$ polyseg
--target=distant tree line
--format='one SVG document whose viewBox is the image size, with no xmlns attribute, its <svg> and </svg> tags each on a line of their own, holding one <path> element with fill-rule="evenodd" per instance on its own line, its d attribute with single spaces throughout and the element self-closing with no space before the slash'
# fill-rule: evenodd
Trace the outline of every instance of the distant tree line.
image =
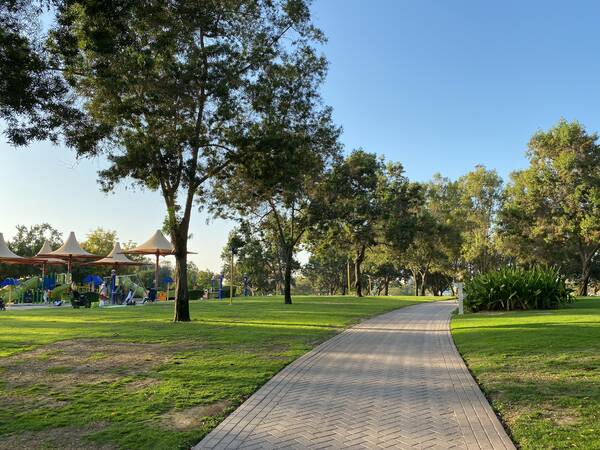
<svg viewBox="0 0 600 450">
<path fill-rule="evenodd" d="M 588 133 L 580 123 L 562 120 L 550 130 L 536 132 L 528 145 L 529 167 L 512 173 L 506 185 L 496 171 L 480 166 L 454 181 L 437 174 L 428 183 L 414 183 L 404 178 L 401 165 L 388 163 L 374 155 L 359 149 L 339 159 L 313 179 L 318 186 L 309 226 L 295 248 L 310 252 L 308 262 L 301 267 L 294 258 L 289 266 L 294 273 L 309 280 L 314 292 L 324 294 L 346 294 L 349 286 L 356 295 L 388 295 L 390 285 L 411 285 L 414 295 L 439 295 L 453 289 L 453 283 L 503 266 L 522 267 L 541 265 L 556 267 L 571 280 L 579 295 L 587 295 L 591 285 L 596 293 L 600 279 L 600 149 L 597 135 Z M 253 222 L 250 214 L 240 215 L 241 225 L 230 235 L 230 242 L 223 251 L 224 259 L 229 258 L 228 248 L 237 241 L 240 273 L 247 273 L 259 292 L 282 292 L 286 257 L 277 240 L 277 223 L 267 219 L 268 214 Z M 287 227 L 291 230 L 295 225 L 290 217 Z"/>
</svg>

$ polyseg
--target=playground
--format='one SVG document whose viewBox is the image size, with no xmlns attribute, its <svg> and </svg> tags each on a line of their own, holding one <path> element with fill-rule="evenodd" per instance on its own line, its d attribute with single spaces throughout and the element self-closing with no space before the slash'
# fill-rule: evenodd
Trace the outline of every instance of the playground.
<svg viewBox="0 0 600 450">
<path fill-rule="evenodd" d="M 11 265 L 20 265 L 36 267 L 39 273 L 20 278 L 7 277 L 0 281 L 0 299 L 2 308 L 29 306 L 58 306 L 69 305 L 75 308 L 97 306 L 103 307 L 126 306 L 133 306 L 139 303 L 170 300 L 175 280 L 168 276 L 159 279 L 159 257 L 172 254 L 172 245 L 159 230 L 150 239 L 140 246 L 127 251 L 123 250 L 118 242 L 114 243 L 112 251 L 104 257 L 93 255 L 81 248 L 74 234 L 70 233 L 69 237 L 60 248 L 53 251 L 47 241 L 34 257 L 21 257 L 10 250 L 0 232 L 0 263 Z M 126 253 L 137 255 L 155 255 L 155 271 L 154 282 L 146 287 L 137 274 L 118 274 L 122 268 L 151 265 L 147 260 L 133 260 L 127 257 Z M 73 265 L 80 265 L 79 280 L 73 276 Z M 62 268 L 49 273 L 48 267 L 57 266 Z"/>
<path fill-rule="evenodd" d="M 0 232 L 0 264 L 29 266 L 35 268 L 30 275 L 20 278 L 7 277 L 0 280 L 0 309 L 25 307 L 60 306 L 72 306 L 76 308 L 132 306 L 160 301 L 174 300 L 175 279 L 168 275 L 160 277 L 160 258 L 173 255 L 173 246 L 161 231 L 157 231 L 153 236 L 144 243 L 132 249 L 123 250 L 118 242 L 114 242 L 112 251 L 104 257 L 91 254 L 84 250 L 72 232 L 60 248 L 53 251 L 47 241 L 34 257 L 21 257 L 11 251 Z M 250 281 L 245 275 L 240 286 L 226 285 L 223 273 L 211 277 L 210 284 L 190 293 L 190 299 L 194 300 L 214 298 L 220 300 L 227 299 L 231 302 L 237 292 L 248 297 Z M 154 281 L 145 284 L 138 274 L 134 273 L 121 274 L 121 270 L 129 267 L 154 265 Z M 78 277 L 73 276 L 73 266 L 79 266 Z M 152 264 L 143 256 L 151 256 L 155 258 Z M 61 268 L 52 272 L 48 270 L 52 265 Z M 126 254 L 139 256 L 136 260 L 130 259 Z"/>
<path fill-rule="evenodd" d="M 427 298 L 377 297 L 297 297 L 293 309 L 285 306 L 280 296 L 237 299 L 232 307 L 225 301 L 212 300 L 190 303 L 195 321 L 173 325 L 170 321 L 172 306 L 160 302 L 137 308 L 93 308 L 89 310 L 66 308 L 13 309 L 3 312 L 0 328 L 0 402 L 0 448 L 30 448 L 42 445 L 63 448 L 151 448 L 164 449 L 187 448 L 196 443 L 267 380 L 302 354 L 346 327 L 368 317 L 431 299 Z"/>
</svg>

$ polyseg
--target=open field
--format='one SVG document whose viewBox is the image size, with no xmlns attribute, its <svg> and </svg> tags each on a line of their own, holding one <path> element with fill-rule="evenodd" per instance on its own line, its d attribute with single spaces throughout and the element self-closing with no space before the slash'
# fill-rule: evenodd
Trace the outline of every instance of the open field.
<svg viewBox="0 0 600 450">
<path fill-rule="evenodd" d="M 232 307 L 225 301 L 194 302 L 190 307 L 194 322 L 171 324 L 172 304 L 110 309 L 79 309 L 63 308 L 0 312 L 0 449 L 31 448 L 183 448 L 198 441 L 228 413 L 283 367 L 328 337 L 361 319 L 432 298 L 396 297 L 355 298 L 351 297 L 296 297 L 293 305 L 284 306 L 281 297 L 237 299 Z"/>
<path fill-rule="evenodd" d="M 600 449 L 600 298 L 581 299 L 562 310 L 504 313 L 481 313 L 455 317 L 452 322 L 453 337 L 463 357 L 482 388 L 509 428 L 515 441 L 524 449 Z"/>
</svg>

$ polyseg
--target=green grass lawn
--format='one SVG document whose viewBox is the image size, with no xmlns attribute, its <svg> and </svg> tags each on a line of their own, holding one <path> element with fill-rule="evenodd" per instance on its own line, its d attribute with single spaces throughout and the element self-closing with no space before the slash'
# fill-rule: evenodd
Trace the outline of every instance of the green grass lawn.
<svg viewBox="0 0 600 450">
<path fill-rule="evenodd" d="M 296 297 L 293 305 L 284 305 L 281 297 L 238 299 L 231 307 L 224 301 L 195 302 L 191 305 L 192 323 L 170 323 L 173 306 L 164 304 L 114 309 L 73 309 L 68 307 L 0 312 L 0 449 L 33 448 L 185 448 L 197 442 L 232 410 L 283 367 L 319 343 L 362 318 L 430 299 L 406 297 L 377 297 L 360 299 L 352 297 Z"/>
<path fill-rule="evenodd" d="M 561 310 L 527 312 L 467 314 L 452 320 L 452 331 L 456 344 L 480 385 L 509 428 L 514 440 L 524 449 L 600 449 L 600 298 L 582 299 Z"/>
</svg>

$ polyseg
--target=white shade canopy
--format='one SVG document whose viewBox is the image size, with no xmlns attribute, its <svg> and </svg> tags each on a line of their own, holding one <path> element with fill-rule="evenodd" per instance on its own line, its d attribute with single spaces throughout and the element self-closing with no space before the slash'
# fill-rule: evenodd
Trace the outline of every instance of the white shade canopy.
<svg viewBox="0 0 600 450">
<path fill-rule="evenodd" d="M 126 254 L 144 254 L 165 255 L 169 255 L 173 254 L 174 250 L 173 246 L 160 230 L 157 230 L 147 241 L 136 247 L 122 252 Z"/>
<path fill-rule="evenodd" d="M 115 241 L 112 251 L 104 258 L 97 261 L 86 263 L 86 265 L 103 266 L 126 266 L 145 265 L 145 263 L 133 261 L 125 256 L 121 247 L 119 243 Z"/>
<path fill-rule="evenodd" d="M 5 241 L 2 233 L 0 233 L 0 263 L 13 264 L 30 264 L 36 261 L 29 258 L 24 258 L 16 254 L 9 249 Z"/>
<path fill-rule="evenodd" d="M 40 252 L 37 256 L 46 257 L 54 257 L 72 259 L 91 259 L 98 258 L 98 256 L 92 254 L 82 249 L 75 236 L 74 232 L 70 232 L 69 236 L 62 246 L 56 250 L 48 253 L 44 253 Z"/>
<path fill-rule="evenodd" d="M 48 241 L 46 240 L 41 248 L 36 255 L 35 258 L 39 260 L 39 263 L 49 265 L 64 265 L 65 261 L 61 259 L 48 257 L 46 256 L 40 256 L 42 255 L 51 253 L 52 249 Z"/>
</svg>

